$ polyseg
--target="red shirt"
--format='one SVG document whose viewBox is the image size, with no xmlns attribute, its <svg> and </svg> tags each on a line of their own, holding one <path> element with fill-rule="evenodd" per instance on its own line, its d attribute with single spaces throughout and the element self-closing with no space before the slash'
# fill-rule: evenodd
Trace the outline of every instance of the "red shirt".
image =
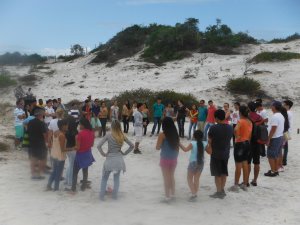
<svg viewBox="0 0 300 225">
<path fill-rule="evenodd" d="M 261 122 L 263 119 L 260 115 L 255 112 L 250 112 L 249 115 L 250 120 L 254 123 Z"/>
<path fill-rule="evenodd" d="M 94 132 L 87 129 L 84 129 L 79 132 L 77 136 L 77 141 L 81 142 L 80 143 L 79 149 L 78 152 L 86 152 L 90 150 L 94 143 Z"/>
<path fill-rule="evenodd" d="M 214 114 L 216 110 L 215 106 L 209 106 L 208 109 L 208 113 L 207 117 L 206 122 L 211 123 L 215 123 L 215 119 Z"/>
</svg>

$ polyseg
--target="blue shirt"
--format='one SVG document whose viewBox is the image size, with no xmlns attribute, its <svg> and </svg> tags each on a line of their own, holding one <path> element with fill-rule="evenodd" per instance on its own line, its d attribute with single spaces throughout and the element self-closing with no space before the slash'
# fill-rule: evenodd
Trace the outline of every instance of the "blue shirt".
<svg viewBox="0 0 300 225">
<path fill-rule="evenodd" d="M 207 107 L 199 107 L 198 110 L 198 121 L 205 122 L 207 117 L 208 112 Z"/>
<path fill-rule="evenodd" d="M 164 139 L 161 147 L 161 152 L 160 157 L 161 155 L 161 159 L 172 160 L 177 159 L 179 151 L 175 149 L 174 149 L 171 147 L 166 139 Z"/>
<path fill-rule="evenodd" d="M 198 141 L 192 141 L 191 143 L 193 147 L 191 151 L 189 162 L 197 162 L 198 149 L 197 142 Z M 207 143 L 206 141 L 202 141 L 203 144 L 203 154 L 206 147 Z M 203 159 L 202 159 L 204 162 L 204 154 L 203 155 Z"/>
<path fill-rule="evenodd" d="M 92 111 L 95 116 L 97 117 L 99 115 L 100 111 L 100 106 L 93 105 L 92 107 Z"/>
<path fill-rule="evenodd" d="M 154 117 L 162 117 L 163 115 L 164 108 L 165 108 L 163 104 L 159 104 L 155 103 L 153 106 Z"/>
</svg>

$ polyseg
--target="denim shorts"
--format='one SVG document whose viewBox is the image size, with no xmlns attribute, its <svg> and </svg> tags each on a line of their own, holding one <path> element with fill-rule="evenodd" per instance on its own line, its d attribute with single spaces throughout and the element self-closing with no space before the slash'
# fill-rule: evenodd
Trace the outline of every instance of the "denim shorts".
<svg viewBox="0 0 300 225">
<path fill-rule="evenodd" d="M 188 171 L 193 172 L 191 173 L 195 173 L 199 172 L 202 173 L 204 165 L 204 163 L 198 164 L 198 162 L 194 161 L 195 162 L 190 162 L 188 166 Z"/>
<path fill-rule="evenodd" d="M 280 155 L 283 142 L 283 138 L 282 136 L 277 138 L 272 138 L 270 141 L 269 145 L 267 149 L 267 157 L 271 159 L 275 159 L 279 157 Z"/>
</svg>

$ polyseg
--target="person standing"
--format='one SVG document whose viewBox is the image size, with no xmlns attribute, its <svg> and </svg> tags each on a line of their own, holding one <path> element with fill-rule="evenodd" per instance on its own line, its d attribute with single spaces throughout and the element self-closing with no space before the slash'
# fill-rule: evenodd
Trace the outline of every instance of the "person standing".
<svg viewBox="0 0 300 225">
<path fill-rule="evenodd" d="M 119 120 L 119 111 L 118 102 L 116 100 L 113 102 L 113 106 L 112 104 L 110 112 L 110 117 L 111 121 L 116 120 L 120 121 Z"/>
<path fill-rule="evenodd" d="M 92 113 L 91 124 L 94 131 L 98 131 L 98 137 L 100 132 L 101 127 L 101 123 L 99 119 L 100 107 L 99 103 L 99 99 L 95 99 L 94 102 L 94 104 L 92 104 Z"/>
<path fill-rule="evenodd" d="M 181 100 L 178 100 L 178 107 L 176 116 L 178 127 L 179 133 L 179 137 L 184 138 L 184 129 L 186 113 L 188 112 L 188 109 L 186 108 Z"/>
<path fill-rule="evenodd" d="M 58 103 L 57 107 L 63 109 L 65 112 L 66 110 L 65 105 L 62 103 L 62 99 L 60 98 L 57 99 Z"/>
<path fill-rule="evenodd" d="M 168 103 L 166 108 L 164 110 L 164 117 L 169 117 L 173 119 L 174 119 L 175 115 L 174 113 L 174 109 L 171 103 Z"/>
<path fill-rule="evenodd" d="M 268 146 L 267 151 L 267 155 L 270 167 L 270 170 L 266 173 L 263 175 L 270 177 L 274 177 L 279 175 L 278 171 L 279 157 L 283 142 L 283 135 L 285 119 L 281 113 L 281 109 L 282 105 L 280 101 L 274 101 L 271 108 L 273 113 L 273 114 L 270 120 L 269 127 L 268 125 L 269 135 L 267 145 Z"/>
<path fill-rule="evenodd" d="M 231 114 L 229 103 L 224 103 L 223 108 L 225 112 L 225 122 L 228 124 L 230 124 L 230 121 L 231 117 L 230 116 Z"/>
<path fill-rule="evenodd" d="M 126 172 L 126 168 L 123 156 L 129 154 L 133 150 L 134 146 L 122 132 L 120 122 L 116 120 L 113 120 L 111 126 L 111 133 L 106 135 L 102 138 L 97 147 L 101 155 L 106 158 L 103 166 L 100 193 L 100 200 L 105 200 L 105 196 L 107 184 L 110 174 L 113 173 L 114 179 L 114 185 L 112 194 L 112 198 L 116 200 L 118 196 L 118 193 L 120 181 L 120 175 L 121 171 Z M 123 153 L 121 149 L 124 143 L 125 141 L 129 145 L 128 149 Z M 102 147 L 108 141 L 108 150 L 105 154 Z"/>
<path fill-rule="evenodd" d="M 130 104 L 128 99 L 123 106 L 122 111 L 122 117 L 123 125 L 124 133 L 128 133 L 129 128 L 129 124 L 130 116 L 131 109 Z"/>
<path fill-rule="evenodd" d="M 290 138 L 292 133 L 293 117 L 293 111 L 292 113 L 291 109 L 293 106 L 293 102 L 290 100 L 285 100 L 284 102 L 283 100 L 283 105 L 287 111 L 289 123 L 289 129 L 288 131 Z M 284 146 L 284 151 L 282 165 L 285 166 L 287 165 L 288 147 L 288 140 L 287 140 Z"/>
<path fill-rule="evenodd" d="M 239 110 L 240 116 L 240 120 L 239 120 L 237 125 L 234 130 L 235 140 L 234 154 L 235 166 L 235 177 L 234 184 L 229 190 L 231 191 L 238 192 L 239 188 L 239 180 L 241 175 L 241 170 L 243 173 L 243 182 L 240 186 L 246 192 L 249 181 L 248 162 L 248 156 L 250 153 L 250 143 L 253 126 L 251 121 L 248 118 L 248 107 L 243 105 L 242 105 Z M 225 120 L 226 122 L 226 118 L 225 116 Z"/>
<path fill-rule="evenodd" d="M 84 103 L 84 106 L 82 108 L 82 116 L 88 120 L 89 122 L 91 121 L 92 113 L 91 101 L 88 99 L 86 99 Z"/>
<path fill-rule="evenodd" d="M 230 116 L 231 118 L 233 128 L 234 130 L 240 118 L 239 112 L 240 104 L 239 102 L 235 102 L 234 105 L 234 109 Z M 233 147 L 235 144 L 235 136 L 233 133 Z"/>
<path fill-rule="evenodd" d="M 212 100 L 209 100 L 208 103 L 209 106 L 208 107 L 207 117 L 205 126 L 204 131 L 204 140 L 207 141 L 207 134 L 211 126 L 215 124 L 215 119 L 214 114 L 217 109 L 216 108 Z"/>
<path fill-rule="evenodd" d="M 268 114 L 266 110 L 266 108 L 265 110 L 262 104 L 262 99 L 258 99 L 255 101 L 256 105 L 256 113 L 262 117 L 264 121 L 263 125 L 264 124 L 266 127 L 268 124 Z M 263 157 L 267 156 L 266 155 L 266 152 L 265 145 L 261 145 L 261 151 L 260 155 Z"/>
<path fill-rule="evenodd" d="M 34 114 L 35 118 L 30 121 L 29 120 L 28 126 L 27 133 L 28 131 L 29 145 L 29 152 L 31 163 L 31 171 L 32 179 L 36 179 L 37 180 L 46 178 L 40 174 L 45 172 L 46 163 L 47 157 L 47 143 L 48 139 L 47 132 L 47 127 L 44 121 L 45 110 L 40 108 L 41 109 L 35 109 Z"/>
<path fill-rule="evenodd" d="M 179 150 L 179 136 L 173 120 L 169 117 L 165 117 L 162 122 L 162 128 L 163 132 L 159 134 L 156 146 L 156 150 L 161 150 L 160 159 L 160 164 L 162 172 L 164 183 L 165 194 L 165 198 L 162 202 L 169 203 L 175 199 L 175 180 L 174 176 L 177 163 L 178 154 Z"/>
<path fill-rule="evenodd" d="M 142 103 L 138 103 L 137 106 L 137 112 L 134 113 L 134 122 L 135 120 L 134 127 L 134 132 L 136 139 L 135 143 L 134 154 L 141 154 L 141 152 L 139 148 L 139 145 L 142 140 L 143 132 L 143 126 L 147 123 L 143 122 L 143 113 L 142 115 L 143 109 L 144 107 Z"/>
<path fill-rule="evenodd" d="M 206 148 L 207 153 L 211 155 L 210 165 L 211 175 L 215 177 L 215 183 L 217 190 L 214 194 L 210 195 L 211 198 L 218 198 L 222 199 L 226 196 L 225 189 L 226 180 L 228 175 L 228 161 L 230 153 L 230 145 L 231 139 L 233 135 L 233 129 L 231 125 L 226 124 L 225 117 L 225 113 L 222 109 L 217 109 L 214 114 L 215 120 L 217 124 L 211 126 L 208 133 L 208 145 L 207 150 Z"/>
<path fill-rule="evenodd" d="M 15 147 L 17 148 L 21 148 L 21 144 L 24 136 L 24 129 L 23 122 L 26 117 L 24 109 L 24 101 L 21 99 L 20 99 L 16 101 L 16 107 L 14 111 L 14 118 L 15 124 L 14 122 L 15 128 Z"/>
<path fill-rule="evenodd" d="M 53 102 L 50 98 L 46 103 L 45 110 L 45 119 L 44 121 L 46 124 L 48 126 L 50 122 L 53 118 L 54 116 L 55 118 L 55 110 L 53 108 Z"/>
<path fill-rule="evenodd" d="M 208 112 L 207 108 L 205 104 L 205 100 L 200 100 L 199 106 L 198 109 L 198 130 L 202 131 L 203 132 L 204 132 L 205 120 L 206 122 Z"/>
<path fill-rule="evenodd" d="M 144 105 L 142 113 L 143 113 L 143 123 L 144 125 L 143 124 L 144 137 L 145 135 L 146 137 L 147 129 L 149 122 L 150 113 L 148 107 L 146 103 L 142 104 Z"/>
<path fill-rule="evenodd" d="M 69 112 L 68 111 L 68 115 L 72 116 L 76 121 L 78 124 L 80 116 L 80 112 L 75 102 L 74 101 L 71 105 L 71 108 Z"/>
<path fill-rule="evenodd" d="M 100 119 L 101 126 L 99 134 L 99 137 L 102 137 L 106 135 L 106 125 L 108 118 L 108 110 L 104 101 L 101 102 L 101 107 L 99 115 L 99 119 Z"/>
<path fill-rule="evenodd" d="M 158 127 L 157 132 L 157 136 L 159 134 L 161 126 L 161 120 L 163 116 L 164 108 L 166 107 L 160 102 L 162 101 L 160 97 L 156 99 L 158 100 L 157 101 L 153 106 L 153 117 L 154 123 L 150 137 L 154 135 L 157 125 Z"/>
<path fill-rule="evenodd" d="M 195 131 L 197 126 L 198 116 L 198 112 L 197 108 L 195 104 L 194 105 L 193 103 L 191 111 L 190 109 L 188 113 L 190 120 L 189 131 L 189 135 L 188 140 L 191 140 L 192 135 L 191 134 L 192 128 L 193 130 L 193 134 Z"/>
</svg>

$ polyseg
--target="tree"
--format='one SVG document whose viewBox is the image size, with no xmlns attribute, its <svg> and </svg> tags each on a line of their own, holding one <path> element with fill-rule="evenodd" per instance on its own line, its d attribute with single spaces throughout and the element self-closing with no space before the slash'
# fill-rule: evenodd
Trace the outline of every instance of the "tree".
<svg viewBox="0 0 300 225">
<path fill-rule="evenodd" d="M 84 55 L 84 50 L 82 46 L 78 44 L 74 44 L 76 45 L 71 46 L 71 54 L 78 56 L 80 56 Z"/>
</svg>

